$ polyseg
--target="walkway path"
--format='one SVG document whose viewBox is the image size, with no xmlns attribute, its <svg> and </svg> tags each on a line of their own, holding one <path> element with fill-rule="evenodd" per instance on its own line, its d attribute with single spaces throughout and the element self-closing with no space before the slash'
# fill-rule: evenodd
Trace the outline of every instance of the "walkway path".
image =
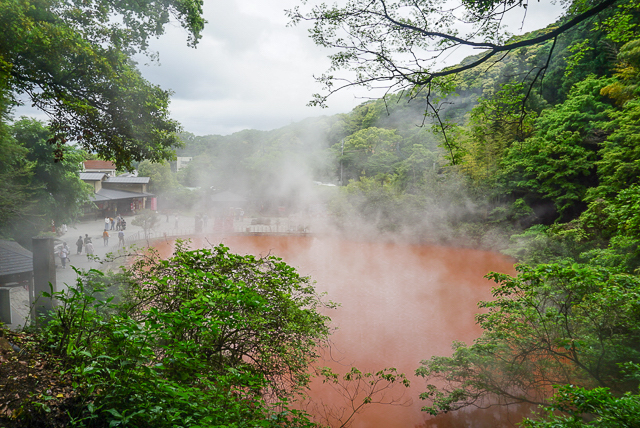
<svg viewBox="0 0 640 428">
<path fill-rule="evenodd" d="M 98 261 L 88 259 L 83 248 L 83 253 L 78 256 L 75 243 L 80 235 L 84 238 L 86 233 L 91 238 L 94 248 L 94 255 L 103 260 L 108 253 L 117 253 L 119 248 L 118 243 L 118 230 L 109 230 L 110 237 L 107 245 L 103 244 L 104 219 L 81 222 L 69 227 L 65 235 L 61 236 L 60 240 L 66 242 L 70 250 L 71 263 L 67 263 L 66 269 L 62 269 L 59 257 L 56 256 L 56 291 L 64 291 L 67 285 L 75 283 L 77 276 L 71 266 L 81 270 L 98 269 L 103 270 L 105 266 Z M 233 221 L 231 233 L 268 234 L 307 233 L 308 229 L 302 222 L 294 218 L 290 219 L 270 219 L 266 221 L 249 218 Z M 195 218 L 180 215 L 177 228 L 174 216 L 160 215 L 160 222 L 155 226 L 151 235 L 152 238 L 190 236 L 195 233 Z M 19 286 L 11 291 L 11 299 L 13 323 L 7 326 L 11 329 L 16 330 L 24 326 L 29 314 L 29 305 L 28 292 Z M 125 232 L 125 243 L 127 247 L 133 244 L 144 245 L 144 231 L 142 227 L 132 225 L 133 216 L 125 217 L 127 225 Z M 215 233 L 213 221 L 209 220 L 208 224 L 202 232 L 208 235 Z"/>
<path fill-rule="evenodd" d="M 66 269 L 62 269 L 60 258 L 56 256 L 56 291 L 66 290 L 66 285 L 75 283 L 77 276 L 71 266 L 81 270 L 96 269 L 102 269 L 103 265 L 98 261 L 88 259 L 84 249 L 82 254 L 78 255 L 75 243 L 80 235 L 84 238 L 86 233 L 91 238 L 94 248 L 94 255 L 102 260 L 110 252 L 118 252 L 118 230 L 109 230 L 110 237 L 107 246 L 104 245 L 102 234 L 104 230 L 104 219 L 92 221 L 84 221 L 68 227 L 67 233 L 58 239 L 67 243 L 70 250 L 71 263 L 67 263 Z M 21 287 L 17 287 L 11 292 L 12 324 L 7 325 L 11 329 L 15 330 L 24 326 L 29 314 L 29 305 L 28 292 Z M 127 245 L 131 244 L 141 236 L 144 236 L 142 227 L 132 225 L 133 216 L 125 217 L 128 226 L 124 232 Z M 161 216 L 162 221 L 156 228 L 157 233 L 167 233 L 172 236 L 176 233 L 193 233 L 193 229 L 189 230 L 177 230 L 173 228 L 175 222 L 173 218 L 170 219 L 171 223 L 167 224 L 165 216 Z M 194 224 L 193 218 L 181 217 L 185 224 Z"/>
</svg>

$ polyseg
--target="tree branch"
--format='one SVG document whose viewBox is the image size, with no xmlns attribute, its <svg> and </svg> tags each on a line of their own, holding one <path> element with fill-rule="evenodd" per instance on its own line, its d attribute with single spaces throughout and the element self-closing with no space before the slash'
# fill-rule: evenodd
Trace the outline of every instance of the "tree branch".
<svg viewBox="0 0 640 428">
<path fill-rule="evenodd" d="M 574 27 L 580 23 L 615 4 L 619 0 L 606 0 L 593 8 L 579 15 L 552 31 L 544 35 L 514 43 L 501 46 L 496 46 L 489 50 L 486 56 L 466 66 L 454 67 L 440 72 L 430 73 L 426 79 L 418 84 L 425 84 L 438 77 L 442 77 L 458 73 L 475 67 L 481 64 L 498 52 L 511 51 L 518 48 L 539 44 L 548 40 L 555 39 L 561 34 Z"/>
</svg>

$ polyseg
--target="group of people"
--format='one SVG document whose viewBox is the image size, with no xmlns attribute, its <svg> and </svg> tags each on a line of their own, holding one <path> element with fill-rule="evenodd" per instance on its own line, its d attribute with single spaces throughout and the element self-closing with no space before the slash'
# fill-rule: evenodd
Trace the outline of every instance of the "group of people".
<svg viewBox="0 0 640 428">
<path fill-rule="evenodd" d="M 81 255 L 84 247 L 85 253 L 89 260 L 94 253 L 94 249 L 93 244 L 90 237 L 86 233 L 84 239 L 81 235 L 76 242 L 77 250 L 77 255 Z"/>
<path fill-rule="evenodd" d="M 123 230 L 119 230 L 118 233 L 118 238 L 119 240 L 118 245 L 124 246 L 125 244 L 124 238 L 124 234 Z M 103 238 L 104 246 L 108 246 L 108 242 L 110 237 L 108 230 L 104 230 L 103 233 Z"/>
<path fill-rule="evenodd" d="M 113 222 L 118 232 L 119 245 L 125 246 L 124 231 L 126 227 L 126 221 L 120 215 L 115 219 L 105 218 L 105 229 L 103 233 L 104 246 L 108 246 L 109 234 L 108 230 L 112 230 Z M 94 246 L 91 237 L 87 234 L 85 234 L 84 238 L 80 235 L 75 243 L 77 248 L 77 255 L 81 255 L 84 251 L 90 261 L 94 253 Z M 63 242 L 63 245 L 57 250 L 56 254 L 60 259 L 62 268 L 66 269 L 67 262 L 70 262 L 70 250 L 66 242 Z"/>
<path fill-rule="evenodd" d="M 105 217 L 104 222 L 105 220 L 105 225 L 104 229 L 105 231 L 112 230 L 122 231 L 126 230 L 126 220 L 120 215 L 121 214 L 117 215 L 115 219 L 111 217 Z"/>
<path fill-rule="evenodd" d="M 81 235 L 76 242 L 77 250 L 77 255 L 81 255 L 84 247 L 85 253 L 89 260 L 94 253 L 94 248 L 90 237 L 86 233 L 84 239 Z M 61 261 L 62 268 L 66 270 L 66 263 L 70 261 L 70 250 L 66 242 L 63 242 L 63 245 L 59 249 L 57 253 Z"/>
</svg>

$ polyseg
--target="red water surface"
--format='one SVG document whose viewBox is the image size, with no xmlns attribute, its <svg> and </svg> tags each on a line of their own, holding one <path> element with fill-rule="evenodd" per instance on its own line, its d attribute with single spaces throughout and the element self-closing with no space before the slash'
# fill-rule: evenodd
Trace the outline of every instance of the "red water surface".
<svg viewBox="0 0 640 428">
<path fill-rule="evenodd" d="M 472 342 L 481 332 L 474 320 L 478 300 L 490 300 L 493 283 L 482 277 L 490 271 L 514 274 L 513 260 L 496 253 L 478 250 L 437 246 L 347 241 L 330 237 L 236 236 L 217 240 L 207 239 L 214 245 L 220 241 L 239 254 L 276 255 L 314 280 L 318 291 L 327 293 L 326 299 L 339 303 L 339 308 L 327 311 L 336 330 L 331 339 L 331 349 L 318 364 L 330 366 L 337 372 L 345 373 L 352 365 L 363 371 L 375 371 L 387 367 L 394 367 L 407 375 L 411 382 L 411 388 L 394 387 L 384 398 L 403 405 L 370 405 L 354 418 L 352 427 L 418 428 L 425 427 L 510 427 L 522 419 L 525 408 L 492 408 L 488 410 L 470 409 L 432 418 L 419 409 L 426 404 L 417 397 L 424 390 L 425 380 L 412 375 L 421 361 L 435 355 L 451 355 L 452 341 Z M 320 382 L 313 382 L 310 394 L 315 403 L 338 407 L 349 406 L 349 401 Z M 156 245 L 164 256 L 170 255 L 171 243 Z M 195 239 L 192 247 L 208 246 L 207 242 Z"/>
</svg>

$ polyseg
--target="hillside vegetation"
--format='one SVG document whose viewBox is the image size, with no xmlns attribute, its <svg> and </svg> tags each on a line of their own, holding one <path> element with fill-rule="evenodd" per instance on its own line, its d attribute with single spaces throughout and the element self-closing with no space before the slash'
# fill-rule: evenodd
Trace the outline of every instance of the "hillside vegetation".
<svg viewBox="0 0 640 428">
<path fill-rule="evenodd" d="M 486 332 L 472 345 L 455 343 L 453 357 L 436 357 L 423 362 L 417 373 L 429 379 L 446 380 L 446 389 L 430 386 L 425 393 L 426 410 L 435 414 L 490 400 L 503 403 L 520 402 L 545 403 L 554 387 L 560 388 L 551 409 L 561 410 L 566 417 L 549 412 L 549 422 L 574 426 L 595 417 L 602 426 L 634 426 L 637 408 L 639 348 L 640 186 L 639 142 L 640 128 L 640 46 L 637 2 L 628 2 L 584 22 L 552 42 L 518 49 L 490 67 L 480 67 L 457 74 L 450 92 L 439 94 L 440 123 L 427 113 L 425 93 L 396 94 L 360 105 L 349 114 L 313 119 L 270 132 L 247 131 L 228 137 L 186 135 L 182 154 L 196 157 L 181 179 L 196 186 L 202 158 L 214 163 L 220 173 L 206 185 L 254 193 L 255 197 L 278 205 L 297 204 L 296 193 L 309 191 L 281 172 L 283 168 L 303 169 L 313 180 L 343 185 L 335 192 L 325 195 L 335 226 L 352 235 L 373 225 L 382 236 L 499 249 L 521 261 L 518 278 L 490 273 L 496 284 L 493 301 L 480 304 L 489 311 L 477 319 Z M 612 406 L 621 406 L 620 414 L 613 415 Z M 244 173 L 231 172 L 239 165 Z"/>
</svg>

